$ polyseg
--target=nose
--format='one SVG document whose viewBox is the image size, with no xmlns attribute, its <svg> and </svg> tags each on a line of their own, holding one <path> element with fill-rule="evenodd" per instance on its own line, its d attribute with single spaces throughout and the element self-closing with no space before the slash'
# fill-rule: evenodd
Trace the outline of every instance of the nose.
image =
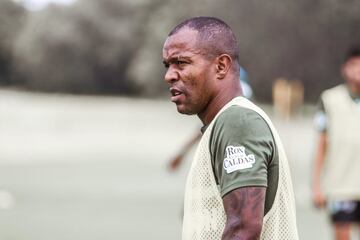
<svg viewBox="0 0 360 240">
<path fill-rule="evenodd" d="M 178 80 L 179 76 L 177 72 L 178 71 L 174 71 L 176 70 L 170 66 L 166 71 L 165 76 L 164 78 L 165 82 L 169 83 L 169 84 L 174 82 Z"/>
</svg>

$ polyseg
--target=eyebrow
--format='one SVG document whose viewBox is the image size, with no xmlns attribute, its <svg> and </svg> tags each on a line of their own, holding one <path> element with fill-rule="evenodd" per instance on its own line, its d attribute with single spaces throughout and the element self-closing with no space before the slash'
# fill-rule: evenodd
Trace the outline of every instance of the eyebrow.
<svg viewBox="0 0 360 240">
<path fill-rule="evenodd" d="M 183 59 L 190 60 L 191 56 L 176 55 L 176 56 L 169 57 L 168 59 L 163 59 L 163 63 L 166 64 L 176 61 Z"/>
</svg>

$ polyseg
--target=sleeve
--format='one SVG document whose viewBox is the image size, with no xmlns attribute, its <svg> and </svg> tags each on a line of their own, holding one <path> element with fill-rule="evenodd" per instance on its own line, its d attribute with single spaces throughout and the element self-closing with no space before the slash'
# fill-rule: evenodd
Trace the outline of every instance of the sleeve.
<svg viewBox="0 0 360 240">
<path fill-rule="evenodd" d="M 326 133 L 327 129 L 328 122 L 328 118 L 326 113 L 324 104 L 321 98 L 320 98 L 319 102 L 318 100 L 317 108 L 316 112 L 314 116 L 314 125 L 316 130 L 321 133 Z"/>
<path fill-rule="evenodd" d="M 232 106 L 221 114 L 217 119 L 212 130 L 212 134 L 210 140 L 210 149 L 212 160 L 213 168 L 216 180 L 220 188 L 220 192 L 222 196 L 235 189 L 250 186 L 262 186 L 267 187 L 267 169 L 274 156 L 275 150 L 275 145 L 271 131 L 269 127 L 263 118 L 259 114 L 252 110 L 238 106 Z"/>
</svg>

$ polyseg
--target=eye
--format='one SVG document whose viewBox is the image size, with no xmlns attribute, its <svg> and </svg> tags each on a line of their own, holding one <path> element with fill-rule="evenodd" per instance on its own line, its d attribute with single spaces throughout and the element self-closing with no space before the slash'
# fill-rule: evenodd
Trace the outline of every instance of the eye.
<svg viewBox="0 0 360 240">
<path fill-rule="evenodd" d="M 169 68 L 169 64 L 165 62 L 163 62 L 165 68 L 168 69 Z"/>
<path fill-rule="evenodd" d="M 179 66 L 180 66 L 180 67 L 185 65 L 188 63 L 186 61 L 178 60 L 177 59 L 174 63 Z"/>
</svg>

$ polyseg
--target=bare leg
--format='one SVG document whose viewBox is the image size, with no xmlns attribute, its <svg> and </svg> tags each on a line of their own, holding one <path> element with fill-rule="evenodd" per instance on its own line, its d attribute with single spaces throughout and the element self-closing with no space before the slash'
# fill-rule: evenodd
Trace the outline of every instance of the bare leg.
<svg viewBox="0 0 360 240">
<path fill-rule="evenodd" d="M 353 224 L 351 227 L 351 237 L 353 237 L 349 239 L 360 240 L 360 224 Z"/>
<path fill-rule="evenodd" d="M 335 240 L 350 240 L 350 224 L 344 223 L 336 223 L 335 225 L 334 223 L 335 231 Z"/>
</svg>

